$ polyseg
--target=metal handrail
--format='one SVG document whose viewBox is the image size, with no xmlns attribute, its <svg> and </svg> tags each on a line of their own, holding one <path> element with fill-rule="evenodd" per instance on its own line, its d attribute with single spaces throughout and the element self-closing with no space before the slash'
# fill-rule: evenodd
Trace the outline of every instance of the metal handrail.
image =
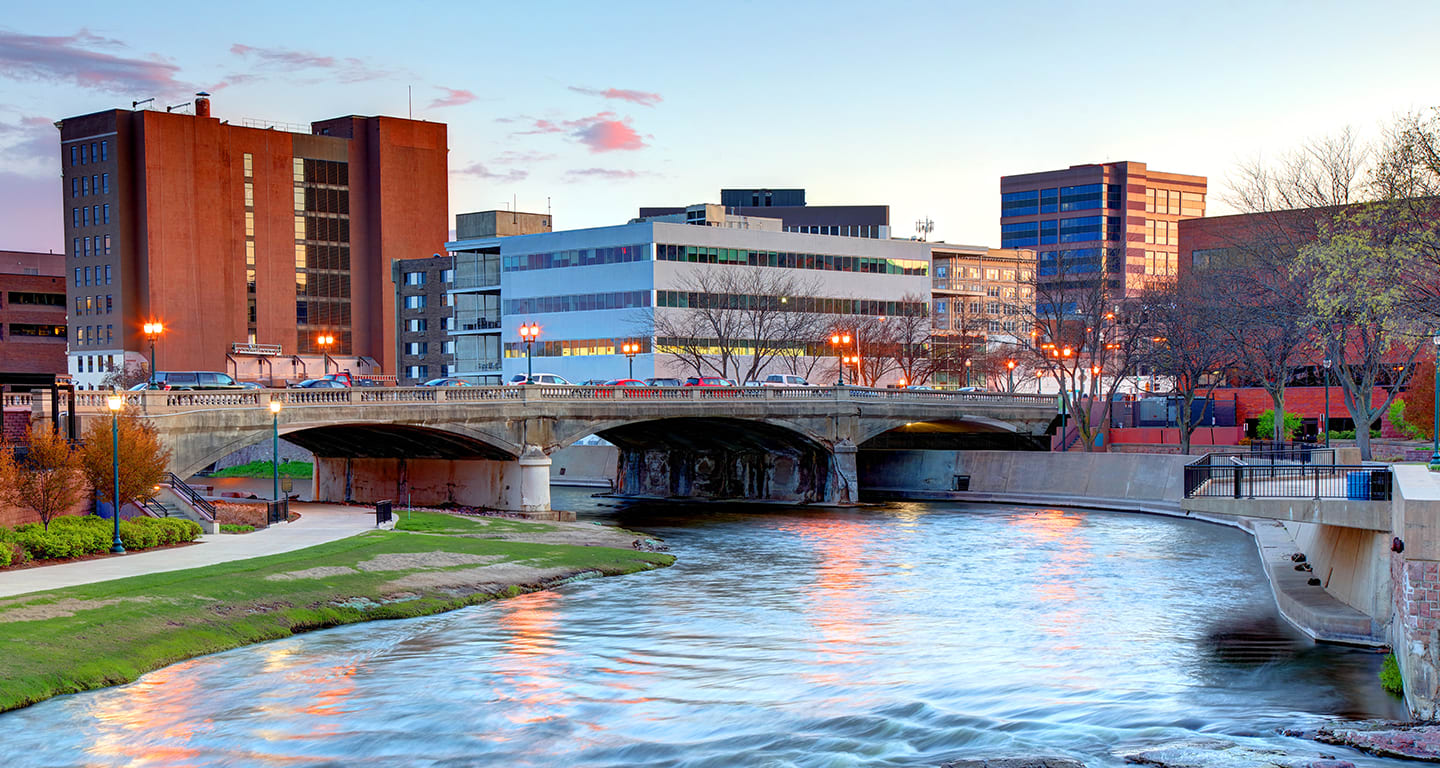
<svg viewBox="0 0 1440 768">
<path fill-rule="evenodd" d="M 204 498 L 175 474 L 167 471 L 167 481 L 171 489 L 187 501 L 209 521 L 214 523 L 216 516 L 216 509 L 210 501 Z"/>
<path fill-rule="evenodd" d="M 135 501 L 136 505 L 140 507 L 145 513 L 152 517 L 161 518 L 167 517 L 164 506 L 157 500 L 149 496 L 142 496 Z"/>
<path fill-rule="evenodd" d="M 1247 462 L 1238 456 L 1226 456 L 1226 463 L 1212 463 L 1209 455 L 1187 465 L 1184 469 L 1185 498 L 1217 497 L 1222 498 L 1279 498 L 1342 499 L 1358 501 L 1389 501 L 1393 493 L 1393 472 L 1390 466 L 1381 464 L 1337 465 L 1327 464 L 1258 464 Z"/>
</svg>

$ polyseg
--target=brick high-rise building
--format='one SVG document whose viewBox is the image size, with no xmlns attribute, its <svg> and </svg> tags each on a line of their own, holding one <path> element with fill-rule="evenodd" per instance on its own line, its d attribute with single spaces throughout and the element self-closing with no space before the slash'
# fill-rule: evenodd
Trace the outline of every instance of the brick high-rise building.
<svg viewBox="0 0 1440 768">
<path fill-rule="evenodd" d="M 319 355 L 318 335 L 334 336 L 330 357 L 353 357 L 363 373 L 394 373 L 397 365 L 390 261 L 442 253 L 448 232 L 447 125 L 388 117 L 343 117 L 297 126 L 253 122 L 235 125 L 211 116 L 208 95 L 198 94 L 194 114 L 109 110 L 60 121 L 70 305 L 88 308 L 70 319 L 70 367 L 80 385 L 95 385 L 104 373 L 79 365 L 98 356 L 138 362 L 149 355 L 142 327 L 151 320 L 165 324 L 155 364 L 162 370 L 238 370 L 231 353 L 263 349 L 273 356 Z"/>
<path fill-rule="evenodd" d="M 59 375 L 65 372 L 67 299 L 65 285 L 65 256 L 60 254 L 8 251 L 0 251 L 0 383 L 4 382 L 9 374 Z"/>
<path fill-rule="evenodd" d="M 1067 169 L 1001 177 L 1001 247 L 1036 249 L 1038 279 L 1060 275 L 1069 280 L 1085 279 L 1089 274 L 1103 275 L 1112 288 L 1134 296 L 1148 276 L 1176 273 L 1180 220 L 1204 216 L 1207 178 L 1151 170 L 1142 162 L 1075 165 Z"/>
</svg>

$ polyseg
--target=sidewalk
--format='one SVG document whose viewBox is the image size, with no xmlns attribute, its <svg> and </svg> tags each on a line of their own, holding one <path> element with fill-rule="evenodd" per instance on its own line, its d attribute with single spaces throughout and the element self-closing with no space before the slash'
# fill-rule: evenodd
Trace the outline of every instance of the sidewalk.
<svg viewBox="0 0 1440 768">
<path fill-rule="evenodd" d="M 36 591 L 61 588 L 139 575 L 185 569 L 287 552 L 355 535 L 375 528 L 374 512 L 369 508 L 292 502 L 292 509 L 302 514 L 299 521 L 277 525 L 248 534 L 218 534 L 201 536 L 196 545 L 99 558 L 91 560 L 0 572 L 0 598 Z"/>
</svg>

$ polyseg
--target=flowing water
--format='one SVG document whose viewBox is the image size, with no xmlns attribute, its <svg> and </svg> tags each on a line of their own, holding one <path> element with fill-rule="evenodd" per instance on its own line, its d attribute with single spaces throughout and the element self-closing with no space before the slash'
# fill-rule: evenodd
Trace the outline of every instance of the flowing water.
<svg viewBox="0 0 1440 768">
<path fill-rule="evenodd" d="M 847 511 L 718 506 L 608 506 L 580 492 L 556 490 L 556 505 L 663 537 L 680 560 L 670 569 L 574 585 L 432 617 L 342 627 L 197 659 L 152 673 L 131 685 L 66 697 L 0 716 L 4 766 L 23 766 L 923 766 L 970 755 L 1053 754 L 1118 766 L 1114 753 L 1202 733 L 1281 748 L 1314 745 L 1274 735 L 1276 729 L 1347 717 L 1404 717 L 1402 706 L 1377 688 L 1378 655 L 1305 642 L 1278 619 L 1251 539 L 1235 529 L 1155 516 L 927 503 Z M 1339 751 L 1362 766 L 1388 764 Z"/>
</svg>

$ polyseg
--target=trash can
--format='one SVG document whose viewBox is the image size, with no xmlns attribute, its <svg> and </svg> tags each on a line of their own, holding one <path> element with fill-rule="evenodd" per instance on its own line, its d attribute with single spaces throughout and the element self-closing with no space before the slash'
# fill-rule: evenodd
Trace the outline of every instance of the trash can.
<svg viewBox="0 0 1440 768">
<path fill-rule="evenodd" d="M 1354 471 L 1347 473 L 1347 491 L 1346 496 L 1347 500 L 1369 500 L 1371 495 L 1371 471 Z"/>
</svg>

